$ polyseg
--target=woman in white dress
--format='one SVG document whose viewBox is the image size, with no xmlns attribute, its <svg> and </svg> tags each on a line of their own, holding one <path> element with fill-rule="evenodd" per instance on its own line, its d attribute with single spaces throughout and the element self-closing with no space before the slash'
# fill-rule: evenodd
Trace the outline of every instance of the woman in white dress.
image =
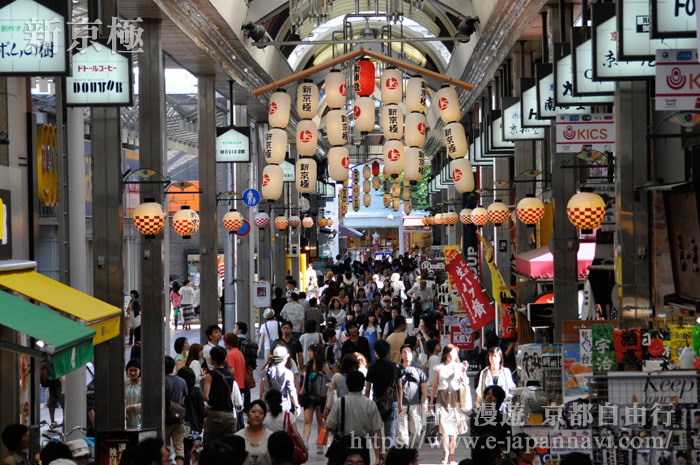
<svg viewBox="0 0 700 465">
<path fill-rule="evenodd" d="M 461 410 L 459 393 L 462 386 L 466 387 L 465 411 L 471 410 L 472 406 L 471 393 L 468 378 L 466 374 L 466 363 L 460 363 L 457 347 L 449 343 L 442 351 L 441 362 L 434 370 L 434 380 L 431 392 L 431 399 L 430 410 L 436 411 L 440 434 L 443 439 L 444 456 L 442 463 L 448 465 L 454 463 L 454 453 L 457 435 L 465 433 L 467 428 L 465 417 Z M 437 405 L 437 412 L 434 406 Z"/>
<path fill-rule="evenodd" d="M 512 391 L 515 387 L 511 371 L 507 368 L 503 367 L 503 356 L 500 347 L 493 347 L 488 350 L 487 355 L 489 362 L 489 366 L 485 368 L 480 372 L 478 384 L 476 390 L 477 396 L 476 403 L 477 407 L 481 402 L 486 388 L 492 385 L 497 385 L 503 389 L 506 394 L 506 400 L 512 398 Z"/>
</svg>

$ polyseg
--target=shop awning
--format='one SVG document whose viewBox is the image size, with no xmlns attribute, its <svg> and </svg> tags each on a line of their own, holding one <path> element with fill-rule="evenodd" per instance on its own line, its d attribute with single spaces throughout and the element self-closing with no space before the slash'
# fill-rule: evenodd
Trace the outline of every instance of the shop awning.
<svg viewBox="0 0 700 465">
<path fill-rule="evenodd" d="M 92 343 L 98 344 L 117 336 L 120 334 L 120 321 L 122 310 L 52 279 L 42 275 L 34 271 L 36 264 L 32 262 L 23 262 L 18 265 L 7 267 L 0 267 L 0 287 L 5 287 L 10 289 L 59 311 L 67 314 L 73 319 L 91 328 L 97 332 Z"/>
<path fill-rule="evenodd" d="M 538 280 L 549 280 L 553 279 L 553 256 L 548 246 L 544 246 L 531 251 L 525 252 L 516 256 L 515 273 L 528 278 Z M 596 244 L 591 242 L 579 243 L 579 249 L 577 255 L 577 274 L 580 280 L 584 278 L 588 275 L 588 266 L 592 264 L 595 254 Z"/>
<path fill-rule="evenodd" d="M 38 306 L 7 293 L 0 291 L 0 324 L 31 337 L 39 341 L 38 349 L 29 348 L 0 340 L 0 347 L 39 358 L 44 358 L 50 356 L 49 378 L 56 379 L 91 361 L 93 354 L 93 338 L 97 331 L 64 317 L 49 309 Z"/>
<path fill-rule="evenodd" d="M 338 232 L 339 230 L 339 236 L 342 237 L 362 237 L 363 233 L 362 232 L 350 227 L 348 227 L 344 225 L 339 225 Z"/>
</svg>

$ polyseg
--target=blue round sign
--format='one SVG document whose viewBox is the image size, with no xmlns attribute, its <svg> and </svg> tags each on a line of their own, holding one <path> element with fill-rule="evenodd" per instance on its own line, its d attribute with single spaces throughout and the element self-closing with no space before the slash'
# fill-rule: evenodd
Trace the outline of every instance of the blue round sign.
<svg viewBox="0 0 700 465">
<path fill-rule="evenodd" d="M 247 189 L 243 194 L 243 201 L 246 206 L 251 207 L 255 207 L 260 203 L 261 197 L 260 193 L 254 189 Z"/>
<path fill-rule="evenodd" d="M 235 234 L 240 237 L 244 237 L 248 235 L 249 234 L 251 229 L 250 224 L 247 220 L 244 219 L 241 227 L 239 230 L 235 231 Z"/>
</svg>

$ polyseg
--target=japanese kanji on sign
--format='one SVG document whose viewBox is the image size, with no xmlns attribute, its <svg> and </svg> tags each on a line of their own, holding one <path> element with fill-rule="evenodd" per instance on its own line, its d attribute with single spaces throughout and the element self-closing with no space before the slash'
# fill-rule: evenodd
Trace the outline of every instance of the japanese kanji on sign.
<svg viewBox="0 0 700 465">
<path fill-rule="evenodd" d="M 473 330 L 478 331 L 486 324 L 495 319 L 495 313 L 493 305 L 483 288 L 474 275 L 463 256 L 455 250 L 448 250 L 445 255 L 446 269 L 449 275 L 451 282 L 456 286 L 469 319 Z"/>
</svg>

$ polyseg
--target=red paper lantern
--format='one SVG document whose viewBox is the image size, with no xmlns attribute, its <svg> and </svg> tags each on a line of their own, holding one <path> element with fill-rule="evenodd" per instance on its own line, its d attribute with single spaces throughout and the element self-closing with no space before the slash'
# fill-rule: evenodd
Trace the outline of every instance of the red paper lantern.
<svg viewBox="0 0 700 465">
<path fill-rule="evenodd" d="M 363 58 L 356 62 L 354 70 L 354 84 L 357 95 L 362 96 L 369 96 L 373 94 L 375 87 L 375 65 L 367 58 Z"/>
<path fill-rule="evenodd" d="M 379 176 L 380 172 L 380 166 L 377 160 L 372 163 L 372 175 L 375 176 Z"/>
<path fill-rule="evenodd" d="M 479 205 L 477 208 L 473 209 L 471 215 L 472 223 L 478 226 L 483 226 L 487 223 L 489 219 L 487 210 Z"/>
<path fill-rule="evenodd" d="M 465 225 L 472 224 L 472 221 L 471 216 L 472 210 L 470 209 L 466 209 L 466 208 L 460 211 L 459 217 L 460 221 Z"/>
<path fill-rule="evenodd" d="M 290 216 L 290 217 L 288 221 L 289 223 L 289 227 L 294 228 L 292 229 L 299 227 L 301 224 L 301 219 L 297 216 Z"/>
<path fill-rule="evenodd" d="M 487 213 L 490 221 L 496 225 L 501 225 L 508 219 L 509 215 L 509 209 L 507 205 L 499 200 L 495 200 L 487 209 Z"/>
<path fill-rule="evenodd" d="M 606 208 L 605 203 L 601 196 L 591 192 L 581 192 L 572 196 L 567 205 L 567 214 L 571 223 L 578 228 L 584 230 L 592 230 L 601 224 L 605 217 Z"/>
<path fill-rule="evenodd" d="M 544 216 L 545 212 L 544 204 L 532 194 L 529 194 L 517 204 L 516 212 L 518 217 L 524 224 L 531 225 L 539 223 Z"/>
</svg>

